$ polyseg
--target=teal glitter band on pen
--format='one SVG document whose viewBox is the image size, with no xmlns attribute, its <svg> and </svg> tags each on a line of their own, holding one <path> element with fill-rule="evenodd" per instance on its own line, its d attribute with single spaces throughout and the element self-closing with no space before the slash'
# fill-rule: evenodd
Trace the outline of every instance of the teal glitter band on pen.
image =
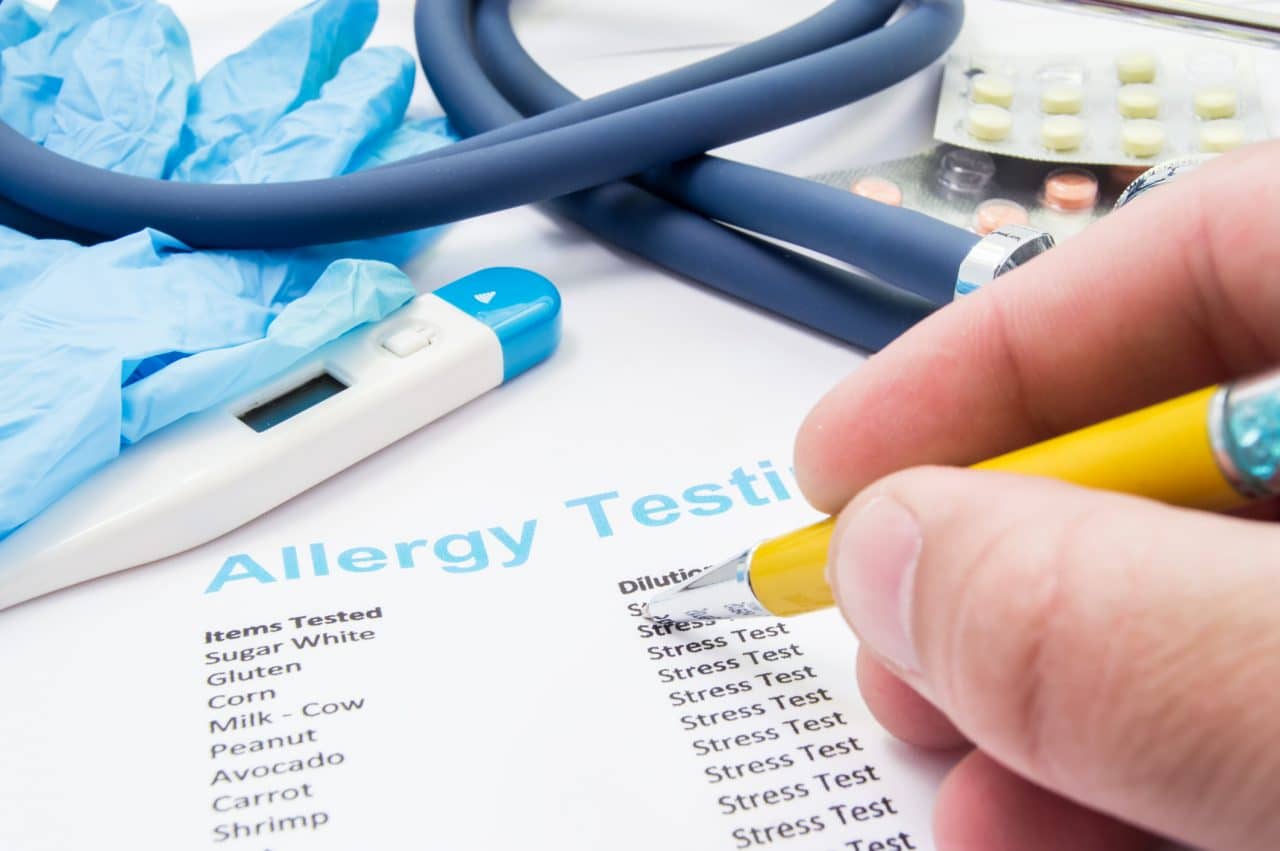
<svg viewBox="0 0 1280 851">
<path fill-rule="evenodd" d="M 1228 430 L 1231 438 L 1229 448 L 1232 458 L 1239 472 L 1251 488 L 1261 493 L 1273 493 L 1280 482 L 1280 386 L 1276 386 L 1268 393 L 1251 394 L 1240 400 L 1229 398 L 1226 413 Z"/>
<path fill-rule="evenodd" d="M 1210 438 L 1223 473 L 1242 494 L 1255 497 L 1280 495 L 1280 368 L 1260 375 L 1225 385 L 1219 390 L 1209 417 Z"/>
</svg>

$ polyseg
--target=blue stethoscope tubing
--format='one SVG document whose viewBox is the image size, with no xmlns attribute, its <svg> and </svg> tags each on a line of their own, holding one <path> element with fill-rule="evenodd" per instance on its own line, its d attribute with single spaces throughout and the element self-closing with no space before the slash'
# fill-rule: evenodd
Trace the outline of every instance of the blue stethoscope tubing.
<svg viewBox="0 0 1280 851">
<path fill-rule="evenodd" d="M 976 235 L 905 210 L 890 208 L 826 186 L 720 158 L 701 156 L 650 170 L 627 183 L 581 192 L 552 202 L 553 210 L 610 242 L 778 314 L 868 349 L 879 349 L 933 308 L 951 299 L 957 265 L 977 240 Z M 897 0 L 842 0 L 781 33 L 696 64 L 582 102 L 553 80 L 526 54 L 510 23 L 510 0 L 463 1 L 417 7 L 418 49 L 435 92 L 460 130 L 497 140 L 601 115 L 740 78 L 747 109 L 767 109 L 769 80 L 782 66 L 881 28 L 897 8 Z M 959 5 L 950 4 L 938 9 L 915 9 L 915 25 L 934 33 L 933 39 L 912 39 L 913 54 L 893 71 L 895 83 L 928 64 L 949 45 L 959 24 Z M 887 286 L 715 222 L 719 221 L 809 248 L 874 273 L 907 289 Z M 832 71 L 792 66 L 784 83 L 789 87 Z M 882 76 L 864 80 L 862 96 L 890 83 Z M 713 89 L 702 107 L 730 112 Z M 845 56 L 826 61 L 854 75 Z M 661 223 L 660 239 L 654 240 L 655 223 Z"/>
<path fill-rule="evenodd" d="M 915 0 L 891 23 L 899 0 L 839 0 L 787 30 L 706 61 L 581 102 L 538 68 L 517 41 L 509 19 L 510 0 L 418 0 L 414 24 L 423 69 L 452 123 L 469 139 L 384 167 L 328 179 L 257 185 L 193 184 L 128 176 L 85 165 L 51 152 L 0 123 L 0 221 L 36 234 L 95 241 L 153 227 L 200 248 L 273 248 L 361 239 L 427 227 L 550 198 L 553 210 L 607 240 L 681 274 L 860 347 L 876 350 L 937 306 L 950 300 L 960 264 L 978 236 L 908 209 L 888 206 L 826 186 L 702 153 L 831 110 L 892 86 L 938 59 L 956 38 L 962 18 L 960 0 Z M 769 240 L 779 240 L 824 254 L 852 269 L 817 260 Z"/>
</svg>

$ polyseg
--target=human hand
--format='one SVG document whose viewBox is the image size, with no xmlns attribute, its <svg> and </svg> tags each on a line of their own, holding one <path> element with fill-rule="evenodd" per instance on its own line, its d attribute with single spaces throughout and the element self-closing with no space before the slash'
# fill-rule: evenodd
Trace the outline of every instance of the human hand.
<svg viewBox="0 0 1280 851">
<path fill-rule="evenodd" d="M 1275 592 L 1280 575 L 1280 528 L 1275 503 L 1259 506 L 1250 519 L 1205 514 L 1046 480 L 987 472 L 916 465 L 968 464 L 1174 396 L 1280 364 L 1280 144 L 1271 143 L 1226 156 L 1120 210 L 1073 240 L 931 317 L 880 353 L 823 399 L 805 421 L 796 445 L 797 474 L 809 500 L 822 511 L 841 512 L 828 573 L 839 607 L 863 641 L 858 663 L 860 689 L 876 717 L 896 736 L 922 746 L 968 750 L 942 785 L 934 817 L 939 851 L 1148 848 L 1156 834 L 1211 849 L 1280 849 L 1280 613 Z"/>
</svg>

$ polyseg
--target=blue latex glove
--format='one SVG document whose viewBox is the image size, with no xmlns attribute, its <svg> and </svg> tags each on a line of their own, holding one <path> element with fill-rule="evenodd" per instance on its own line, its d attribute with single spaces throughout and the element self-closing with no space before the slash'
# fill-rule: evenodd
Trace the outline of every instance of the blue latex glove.
<svg viewBox="0 0 1280 851">
<path fill-rule="evenodd" d="M 428 244 L 434 231 L 292 251 L 195 251 L 153 230 L 92 247 L 31 237 L 0 227 L 0 538 L 20 525 L 134 441 L 192 412 L 247 391 L 358 324 L 383 317 L 416 294 L 410 281 L 396 268 Z M 136 175 L 220 182 L 263 182 L 332 176 L 430 150 L 453 140 L 443 120 L 403 119 L 415 78 L 413 59 L 398 48 L 360 49 L 377 16 L 374 0 L 321 0 L 294 13 L 195 83 L 187 36 L 170 10 L 152 0 L 62 0 L 47 16 L 17 0 L 0 1 L 0 117 L 42 144 L 84 162 Z"/>
<path fill-rule="evenodd" d="M 35 7 L 29 7 L 19 0 L 12 2 L 0 2 L 0 51 L 31 38 L 39 32 L 46 17 L 43 11 Z"/>
</svg>

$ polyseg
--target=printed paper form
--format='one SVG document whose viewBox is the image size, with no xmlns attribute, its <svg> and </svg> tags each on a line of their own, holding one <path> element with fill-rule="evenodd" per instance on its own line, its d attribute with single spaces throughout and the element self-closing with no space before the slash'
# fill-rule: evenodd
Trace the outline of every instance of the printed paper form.
<svg viewBox="0 0 1280 851">
<path fill-rule="evenodd" d="M 254 542 L 244 553 L 274 583 L 237 579 L 209 596 L 192 587 L 166 612 L 149 612 L 142 586 L 134 605 L 96 617 L 86 635 L 45 625 L 60 606 L 49 600 L 43 623 L 26 609 L 5 626 L 5 640 L 19 659 L 4 664 L 21 727 L 6 726 L 6 810 L 4 847 L 104 847 L 186 848 L 337 849 L 444 847 L 929 849 L 926 825 L 933 770 L 878 732 L 853 692 L 853 643 L 834 615 L 673 629 L 637 618 L 638 603 L 670 576 L 649 566 L 671 563 L 665 546 L 696 547 L 704 524 L 747 534 L 757 522 L 801 514 L 779 503 L 750 507 L 727 485 L 723 496 L 736 502 L 722 521 L 680 517 L 666 536 L 636 523 L 627 496 L 616 499 L 614 534 L 602 539 L 584 508 L 536 510 L 525 563 L 488 539 L 488 555 L 441 562 L 430 545 L 400 552 L 425 555 L 399 567 L 394 537 L 334 535 L 318 542 Z M 715 485 L 712 464 L 692 482 L 640 489 L 678 501 L 694 486 Z M 502 520 L 481 517 L 473 541 L 485 541 Z M 46 646 L 18 648 L 20 632 Z"/>
<path fill-rule="evenodd" d="M 182 618 L 149 615 L 145 604 L 101 619 L 89 635 L 64 634 L 44 654 L 49 669 L 6 677 L 24 718 L 21 741 L 5 741 L 11 782 L 3 799 L 18 810 L 0 832 L 26 828 L 4 847 L 91 847 L 103 833 L 128 840 L 109 847 L 378 848 L 442 847 L 851 848 L 862 851 L 926 847 L 930 773 L 876 731 L 852 690 L 852 643 L 835 617 L 737 623 L 672 631 L 635 617 L 648 586 L 669 578 L 644 569 L 665 553 L 640 541 L 640 530 L 618 530 L 615 541 L 596 541 L 581 516 L 545 517 L 545 535 L 528 563 L 483 574 L 447 576 L 429 560 L 407 569 L 392 566 L 392 546 L 321 544 L 303 556 L 294 587 L 229 587 Z M 557 568 L 602 561 L 627 547 L 621 573 Z M 255 548 L 255 561 L 281 581 L 280 553 Z M 22 616 L 12 628 L 45 632 Z"/>
<path fill-rule="evenodd" d="M 931 849 L 928 812 L 944 764 L 891 741 L 870 718 L 855 692 L 853 639 L 834 612 L 657 634 L 632 610 L 668 572 L 708 564 L 755 540 L 813 520 L 788 470 L 794 428 L 815 398 L 858 362 L 850 351 L 584 244 L 568 244 L 557 227 L 522 211 L 477 234 L 488 262 L 548 267 L 565 294 L 567 338 L 554 360 L 220 541 L 159 565 L 112 577 L 1 613 L 0 848 L 9 849 L 460 849 L 533 848 L 598 849 Z M 477 253 L 461 227 L 446 238 L 431 273 L 436 283 L 458 276 Z M 522 238 L 545 237 L 546 255 L 505 255 L 489 238 L 499 227 Z M 230 578 L 214 594 L 205 592 L 236 555 Z M 594 504 L 611 526 L 604 536 L 591 515 Z"/>
</svg>

